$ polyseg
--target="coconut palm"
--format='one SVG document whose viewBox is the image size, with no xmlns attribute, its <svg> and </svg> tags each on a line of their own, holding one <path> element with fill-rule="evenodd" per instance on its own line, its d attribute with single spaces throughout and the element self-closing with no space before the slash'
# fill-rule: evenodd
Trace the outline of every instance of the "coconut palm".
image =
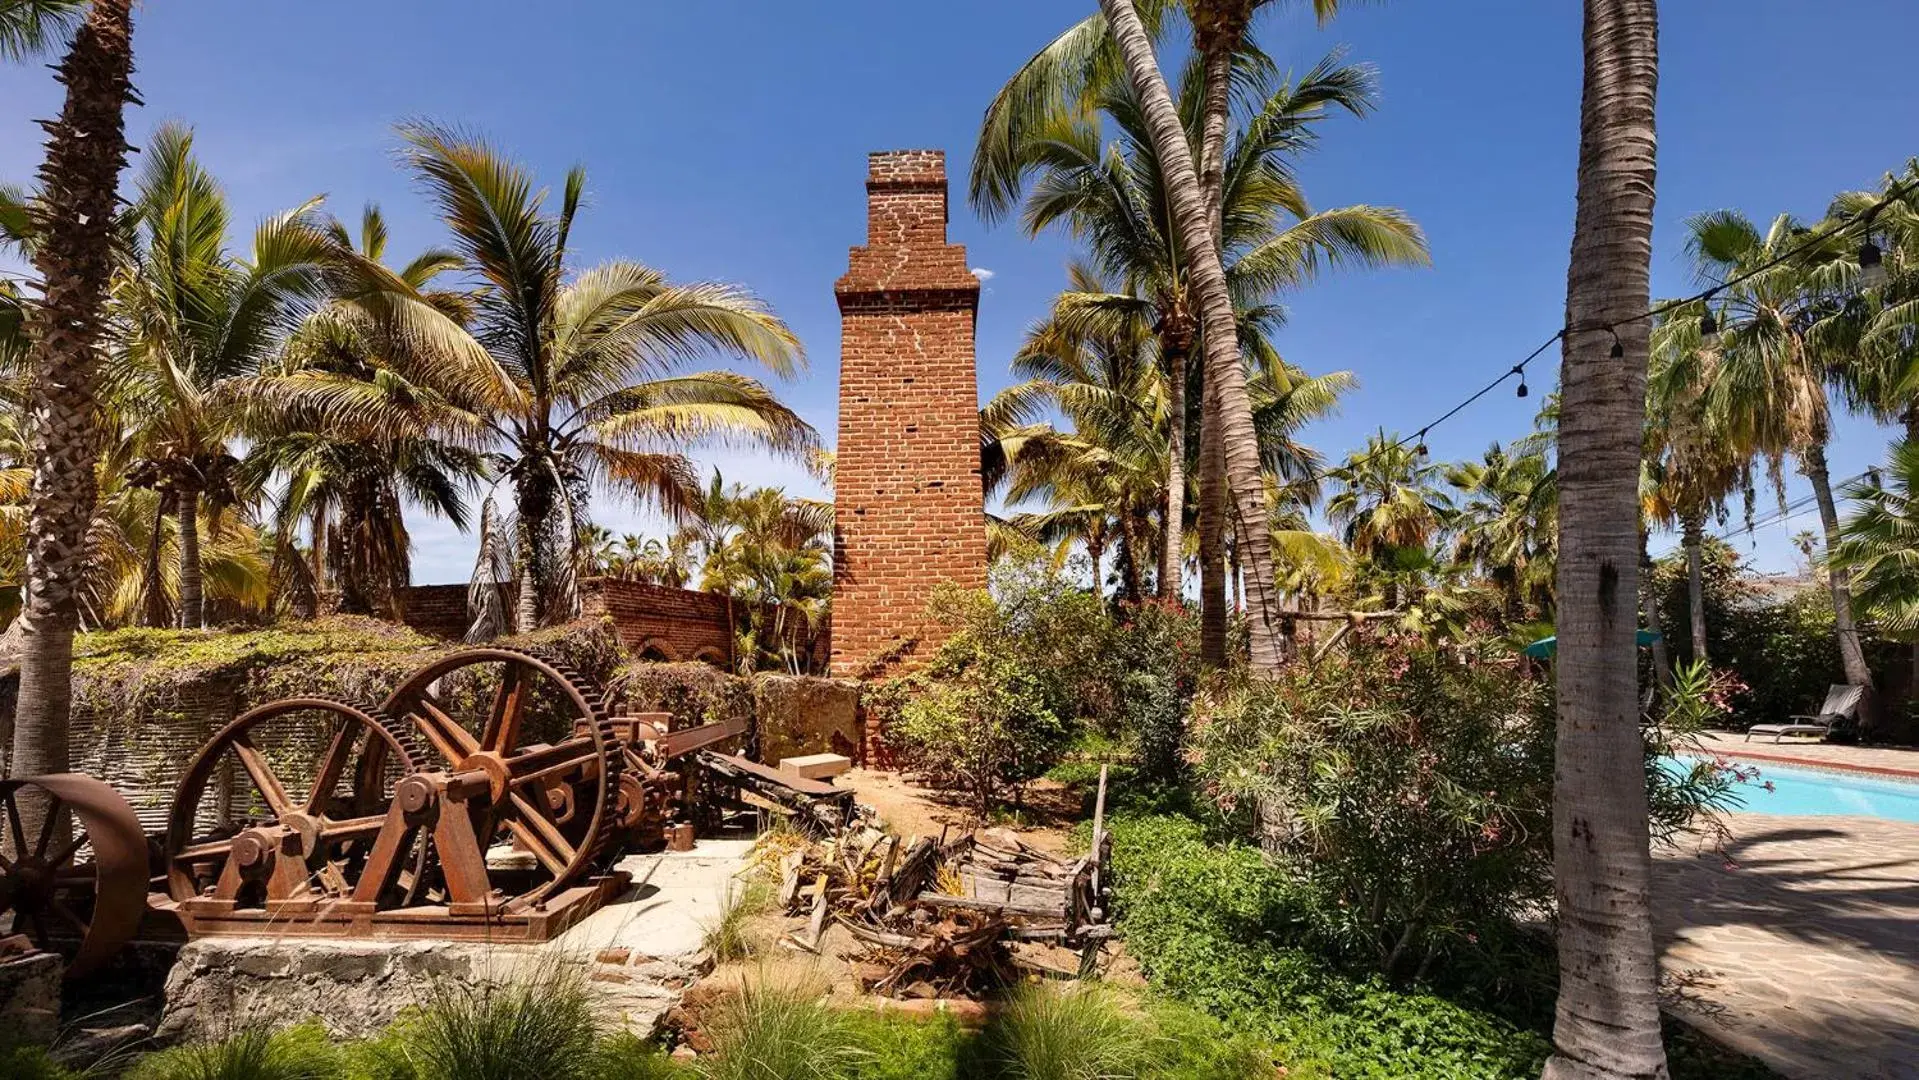
<svg viewBox="0 0 1919 1080">
<path fill-rule="evenodd" d="M 169 124 L 156 132 L 145 154 L 133 204 L 133 233 L 125 272 L 115 280 L 115 305 L 127 325 L 124 346 L 109 363 L 106 384 L 132 450 L 131 483 L 160 491 L 178 524 L 179 561 L 178 625 L 194 629 L 205 623 L 200 549 L 202 504 L 211 515 L 237 500 L 231 440 L 240 433 L 236 397 L 242 381 L 259 374 L 324 292 L 326 271 L 338 251 L 315 213 L 318 201 L 268 218 L 255 230 L 251 254 L 245 260 L 228 252 L 224 243 L 231 221 L 223 191 L 193 155 L 191 131 Z"/>
<path fill-rule="evenodd" d="M 1459 494 L 1451 516 L 1454 559 L 1483 575 L 1500 591 L 1509 621 L 1524 621 L 1530 609 L 1550 621 L 1554 552 L 1557 542 L 1557 487 L 1555 470 L 1543 452 L 1504 447 L 1496 443 L 1478 460 L 1451 465 L 1444 470 L 1446 482 Z"/>
<path fill-rule="evenodd" d="M 25 596 L 19 625 L 21 670 L 10 765 L 15 775 L 64 772 L 68 767 L 67 731 L 71 697 L 72 638 L 77 624 L 77 588 L 87 561 L 86 537 L 97 499 L 95 469 L 101 443 L 96 420 L 99 346 L 112 263 L 112 235 L 119 175 L 125 164 L 124 107 L 132 98 L 131 0 L 94 0 L 76 25 L 80 5 L 56 0 L 29 0 L 8 5 L 0 24 L 0 59 L 20 59 L 69 43 L 58 72 L 66 92 L 61 114 L 49 124 L 46 157 L 39 174 L 42 232 L 33 251 L 41 296 L 25 313 L 33 386 L 31 401 L 32 496 L 26 524 Z M 25 807 L 28 827 L 39 825 L 44 806 L 34 801 Z"/>
<path fill-rule="evenodd" d="M 280 481 L 272 517 L 282 570 L 298 570 L 307 592 L 336 588 L 339 609 L 352 614 L 383 610 L 403 620 L 405 588 L 410 582 L 410 541 L 404 514 L 409 504 L 465 530 L 470 516 L 467 498 L 486 463 L 477 448 L 484 427 L 471 407 L 458 364 L 422 363 L 393 320 L 379 318 L 363 300 L 365 276 L 334 274 L 330 296 L 292 334 L 280 356 L 259 377 L 240 380 L 235 391 L 245 409 L 244 427 L 253 444 L 238 474 L 242 492 L 264 492 L 275 477 Z M 466 316 L 465 295 L 431 289 L 433 279 L 459 265 L 457 255 L 429 250 L 395 271 L 383 269 L 388 229 L 377 205 L 364 209 L 357 238 L 336 222 L 328 229 L 341 254 L 382 283 L 381 295 L 441 314 L 450 328 Z M 293 540 L 304 527 L 309 541 L 304 565 L 293 551 Z"/>
<path fill-rule="evenodd" d="M 557 209 L 550 207 L 526 171 L 479 138 L 420 122 L 403 127 L 408 162 L 442 216 L 478 290 L 473 303 L 471 333 L 506 376 L 478 405 L 496 440 L 494 470 L 512 494 L 511 532 L 496 513 L 482 513 L 482 555 L 509 554 L 518 583 L 517 624 L 525 628 L 570 618 L 578 606 L 572 579 L 587 494 L 595 485 L 682 515 L 700 486 L 682 451 L 697 443 L 724 439 L 801 455 L 817 445 L 817 433 L 758 381 L 730 371 L 682 372 L 689 362 L 714 356 L 748 359 L 785 376 L 804 363 L 800 343 L 785 325 L 744 288 L 720 283 L 673 284 L 658 269 L 619 259 L 576 273 L 568 242 L 584 195 L 585 173 L 577 167 L 566 175 Z"/>
<path fill-rule="evenodd" d="M 1636 634 L 1640 544 L 1639 484 L 1649 332 L 1647 320 L 1655 181 L 1658 16 L 1656 0 L 1586 0 L 1584 7 L 1584 74 L 1576 212 L 1569 270 L 1557 426 L 1559 504 L 1556 780 L 1554 786 L 1554 865 L 1560 981 L 1551 1055 L 1544 1069 L 1545 1080 L 1599 1080 L 1665 1077 L 1667 1070 L 1661 1034 L 1657 963 L 1651 929 L 1649 829 L 1639 718 Z"/>
<path fill-rule="evenodd" d="M 1861 613 L 1874 622 L 1881 632 L 1900 641 L 1919 642 L 1919 445 L 1906 440 L 1893 446 L 1882 478 L 1878 473 L 1849 485 L 1842 493 L 1856 508 L 1841 524 L 1839 544 L 1831 550 L 1831 562 L 1848 573 L 1854 585 Z M 1915 659 L 1915 674 L 1919 674 L 1919 659 Z"/>
<path fill-rule="evenodd" d="M 1146 568 L 1165 563 L 1153 556 L 1167 534 L 1152 521 L 1170 512 L 1167 494 L 1170 382 L 1157 359 L 1160 339 L 1143 320 L 1129 318 L 1088 320 L 1078 318 L 1074 298 L 1106 294 L 1101 281 L 1086 268 L 1072 268 L 1073 291 L 1062 297 L 1053 316 L 1030 331 L 1011 368 L 1023 380 L 999 392 L 983 411 L 982 426 L 989 440 L 988 459 L 1005 463 L 986 472 L 988 490 L 1003 491 L 1010 504 L 1043 499 L 1047 510 L 1014 516 L 1010 523 L 1037 541 L 1059 544 L 1075 532 L 1088 543 L 1098 588 L 1099 562 L 1109 538 L 1116 540 L 1122 599 L 1143 599 Z M 1070 430 L 1059 431 L 1039 418 L 1056 410 L 1070 422 Z"/>
<path fill-rule="evenodd" d="M 1737 211 L 1725 210 L 1696 215 L 1688 220 L 1688 248 L 1700 279 L 1709 286 L 1735 279 L 1698 313 L 1682 308 L 1669 317 L 1698 326 L 1690 315 L 1710 313 L 1718 332 L 1717 343 L 1701 341 L 1700 346 L 1716 352 L 1703 406 L 1719 428 L 1739 445 L 1753 448 L 1771 461 L 1776 483 L 1782 458 L 1793 456 L 1813 488 L 1828 549 L 1836 544 L 1839 522 L 1825 453 L 1831 430 L 1831 408 L 1827 392 L 1835 359 L 1808 336 L 1823 316 L 1849 288 L 1857 270 L 1829 260 L 1793 258 L 1773 264 L 1782 256 L 1806 247 L 1805 228 L 1788 215 L 1780 215 L 1763 231 Z M 1848 682 L 1869 687 L 1872 681 L 1854 619 L 1849 587 L 1843 573 L 1833 568 L 1828 577 L 1843 668 Z"/>
<path fill-rule="evenodd" d="M 1060 299 L 1055 317 L 1077 326 L 1124 321 L 1151 329 L 1170 384 L 1169 413 L 1182 419 L 1170 427 L 1160 581 L 1162 596 L 1179 594 L 1189 475 L 1199 466 L 1203 495 L 1220 489 L 1207 458 L 1191 455 L 1188 356 L 1197 341 L 1197 307 L 1178 238 L 1166 228 L 1172 212 L 1157 152 L 1131 90 L 1122 85 L 1100 94 L 1090 116 L 1058 118 L 1031 149 L 1026 171 L 1032 176 L 1022 221 L 1031 233 L 1058 225 L 1086 241 L 1096 269 L 1115 285 L 1096 290 L 1079 285 Z M 1325 271 L 1352 265 L 1419 264 L 1428 258 L 1419 228 L 1392 208 L 1356 206 L 1313 212 L 1294 179 L 1291 159 L 1315 143 L 1314 126 L 1334 109 L 1360 115 L 1371 107 L 1372 73 L 1328 57 L 1297 80 L 1282 80 L 1266 69 L 1249 72 L 1244 81 L 1250 114 L 1231 142 L 1225 176 L 1224 269 L 1237 304 L 1238 340 L 1256 379 L 1259 349 L 1271 350 L 1266 337 L 1284 320 L 1277 298 Z M 1202 590 L 1211 659 L 1220 660 L 1224 641 L 1224 583 L 1220 521 L 1206 515 L 1202 502 Z M 1254 427 L 1261 446 L 1266 444 L 1254 400 Z"/>
</svg>

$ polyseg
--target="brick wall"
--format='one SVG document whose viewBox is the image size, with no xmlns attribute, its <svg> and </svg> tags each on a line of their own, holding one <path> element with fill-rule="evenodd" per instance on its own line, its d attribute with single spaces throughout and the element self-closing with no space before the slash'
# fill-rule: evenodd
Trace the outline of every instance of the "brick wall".
<svg viewBox="0 0 1919 1080">
<path fill-rule="evenodd" d="M 841 676 L 870 677 L 896 659 L 923 655 L 934 636 L 924 617 L 927 600 L 942 580 L 982 587 L 986 577 L 984 503 L 979 468 L 978 399 L 974 338 L 980 284 L 969 272 L 964 247 L 947 243 L 947 181 L 943 151 L 912 150 L 875 153 L 869 157 L 867 244 L 850 249 L 849 270 L 834 289 L 842 315 L 841 377 L 836 465 L 836 527 L 831 672 Z"/>
<path fill-rule="evenodd" d="M 405 593 L 405 624 L 413 629 L 429 636 L 457 640 L 463 637 L 472 622 L 467 609 L 468 585 L 464 584 L 412 585 Z"/>
<path fill-rule="evenodd" d="M 582 613 L 589 617 L 610 616 L 623 645 L 635 658 L 674 661 L 700 660 L 731 668 L 732 648 L 728 598 L 718 594 L 599 577 L 581 583 Z"/>
</svg>

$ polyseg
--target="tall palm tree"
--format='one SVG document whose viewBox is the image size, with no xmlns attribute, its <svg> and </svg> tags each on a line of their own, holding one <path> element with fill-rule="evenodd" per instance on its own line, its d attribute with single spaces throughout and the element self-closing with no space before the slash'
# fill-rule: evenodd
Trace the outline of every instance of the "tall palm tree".
<svg viewBox="0 0 1919 1080">
<path fill-rule="evenodd" d="M 246 492 L 264 492 L 273 478 L 281 480 L 272 518 L 283 570 L 301 568 L 311 590 L 338 588 L 340 610 L 360 614 L 382 608 L 403 621 L 405 588 L 410 582 L 410 540 L 404 513 L 409 503 L 465 532 L 470 514 L 466 498 L 485 469 L 479 441 L 485 429 L 470 406 L 458 365 L 419 362 L 404 334 L 366 309 L 354 279 L 333 275 L 328 300 L 308 316 L 265 372 L 236 386 L 251 447 L 239 471 L 239 487 Z M 432 280 L 460 263 L 453 253 L 429 250 L 395 271 L 381 272 L 388 232 L 378 206 L 364 208 L 357 239 L 336 222 L 328 229 L 343 257 L 355 257 L 356 268 L 381 276 L 384 294 L 442 314 L 449 325 L 466 318 L 466 295 L 431 289 Z M 291 545 L 303 527 L 308 533 L 307 560 L 303 567 Z"/>
<path fill-rule="evenodd" d="M 578 167 L 567 174 L 556 211 L 525 170 L 476 137 L 421 122 L 403 127 L 410 165 L 443 217 L 478 291 L 473 301 L 472 336 L 505 375 L 477 405 L 495 439 L 495 471 L 512 492 L 511 543 L 497 514 L 482 513 L 482 553 L 509 550 L 518 584 L 517 624 L 524 629 L 570 618 L 578 607 L 572 577 L 588 491 L 597 484 L 680 515 L 691 503 L 699 484 L 682 451 L 690 445 L 718 438 L 802 455 L 817 445 L 817 433 L 759 382 L 731 371 L 681 372 L 687 362 L 713 356 L 746 358 L 785 376 L 805 362 L 793 332 L 745 289 L 724 283 L 673 284 L 657 269 L 619 259 L 577 273 L 570 264 L 569 238 L 584 196 L 585 174 Z"/>
<path fill-rule="evenodd" d="M 96 502 L 95 467 L 101 441 L 96 425 L 98 357 L 106 295 L 113 267 L 112 238 L 118 180 L 125 163 L 124 106 L 132 98 L 131 0 L 94 0 L 74 32 L 58 73 L 67 91 L 60 116 L 48 126 L 47 155 L 38 175 L 45 212 L 33 262 L 40 278 L 40 299 L 27 313 L 33 386 L 31 401 L 32 496 L 26 529 L 25 593 L 19 626 L 21 671 L 10 765 L 15 776 L 67 770 L 73 634 L 77 625 L 76 589 L 87 562 L 86 535 Z M 0 58 L 22 57 L 53 47 L 78 5 L 41 0 L 10 5 L 0 28 Z M 25 807 L 28 818 L 41 818 L 46 807 L 32 801 Z"/>
<path fill-rule="evenodd" d="M 1862 613 L 1873 620 L 1881 632 L 1900 641 L 1919 642 L 1919 443 L 1903 440 L 1891 449 L 1883 483 L 1877 474 L 1849 486 L 1842 494 L 1857 507 L 1841 524 L 1839 544 L 1831 550 L 1831 561 L 1850 574 Z M 1919 650 L 1914 651 L 1914 674 L 1919 677 Z"/>
<path fill-rule="evenodd" d="M 1197 307 L 1179 237 L 1168 228 L 1172 210 L 1158 153 L 1130 87 L 1103 90 L 1085 116 L 1063 116 L 1037 131 L 1023 161 L 1030 188 L 1022 219 L 1033 234 L 1056 225 L 1087 241 L 1091 261 L 1112 284 L 1095 290 L 1078 283 L 1057 305 L 1056 318 L 1075 326 L 1128 321 L 1153 333 L 1168 380 L 1170 425 L 1160 579 L 1161 596 L 1179 595 L 1191 450 L 1187 357 L 1197 342 Z M 1280 79 L 1268 69 L 1251 70 L 1242 80 L 1250 115 L 1233 135 L 1225 175 L 1225 231 L 1219 246 L 1237 307 L 1238 341 L 1257 377 L 1256 352 L 1272 348 L 1265 337 L 1284 320 L 1276 298 L 1325 271 L 1349 265 L 1417 265 L 1428 259 L 1419 227 L 1397 209 L 1360 205 L 1313 212 L 1293 176 L 1291 158 L 1315 144 L 1315 125 L 1335 109 L 1361 116 L 1371 108 L 1372 73 L 1329 56 L 1297 80 Z M 1201 547 L 1210 568 L 1201 594 L 1210 629 L 1208 657 L 1221 660 L 1224 637 L 1223 576 L 1215 571 L 1221 547 L 1216 519 L 1206 518 Z M 1204 457 L 1197 458 L 1203 489 L 1213 476 Z M 1181 96 L 1190 101 L 1199 91 L 1188 84 Z"/>
<path fill-rule="evenodd" d="M 1545 1080 L 1663 1079 L 1667 1074 L 1660 1024 L 1657 963 L 1651 929 L 1649 832 L 1637 694 L 1637 612 L 1640 542 L 1638 495 L 1649 332 L 1647 321 L 1655 179 L 1658 14 L 1656 0 L 1584 0 L 1584 68 L 1577 206 L 1569 270 L 1556 437 L 1560 485 L 1557 585 L 1557 705 L 1554 848 L 1560 982 L 1551 1056 L 1544 1069 Z M 1601 328 L 1616 327 L 1620 354 L 1613 356 L 1614 339 Z"/>
<path fill-rule="evenodd" d="M 1754 492 L 1752 469 L 1755 448 L 1707 406 L 1707 389 L 1717 380 L 1720 353 L 1700 347 L 1699 312 L 1689 305 L 1678 308 L 1658 322 L 1651 333 L 1646 436 L 1641 485 L 1642 512 L 1649 522 L 1679 528 L 1687 572 L 1692 659 L 1708 659 L 1701 556 L 1707 522 L 1725 518 L 1728 498 L 1741 491 L 1750 499 Z"/>
<path fill-rule="evenodd" d="M 1425 460 L 1420 448 L 1405 445 L 1381 432 L 1370 437 L 1365 447 L 1326 475 L 1334 488 L 1326 503 L 1326 517 L 1358 556 L 1383 573 L 1403 563 L 1407 552 L 1429 552 L 1445 521 L 1447 506 L 1436 485 L 1441 469 Z M 1387 604 L 1396 607 L 1402 598 L 1396 581 L 1389 578 Z"/>
<path fill-rule="evenodd" d="M 239 434 L 236 395 L 243 381 L 259 373 L 319 298 L 336 249 L 312 203 L 268 218 L 255 229 L 251 254 L 243 260 L 225 249 L 231 214 L 219 185 L 194 157 L 191 131 L 169 124 L 156 132 L 145 155 L 132 210 L 134 229 L 126 270 L 115 283 L 115 302 L 128 327 L 125 344 L 108 365 L 107 385 L 134 452 L 133 483 L 160 491 L 173 509 L 179 535 L 178 625 L 194 629 L 204 624 L 201 548 L 201 510 L 213 513 L 236 500 L 231 439 Z"/>
<path fill-rule="evenodd" d="M 1864 221 L 1873 246 L 1880 251 L 1884 282 L 1867 285 L 1857 277 L 1860 248 L 1850 243 L 1818 246 L 1807 261 L 1836 267 L 1842 280 L 1849 278 L 1857 285 L 1852 292 L 1828 302 L 1808 335 L 1809 342 L 1834 361 L 1831 366 L 1848 405 L 1885 423 L 1902 425 L 1906 441 L 1919 441 L 1919 158 L 1898 173 L 1885 176 L 1879 190 L 1845 192 L 1833 199 L 1821 231 L 1856 227 Z"/>
<path fill-rule="evenodd" d="M 1769 265 L 1805 245 L 1805 228 L 1785 214 L 1777 217 L 1764 232 L 1737 211 L 1720 210 L 1688 219 L 1688 248 L 1702 282 L 1712 285 L 1744 277 L 1707 304 L 1719 332 L 1713 376 L 1706 393 L 1706 406 L 1721 428 L 1740 444 L 1753 447 L 1774 462 L 1775 484 L 1780 460 L 1791 454 L 1813 488 L 1828 550 L 1837 543 L 1839 523 L 1825 450 L 1831 434 L 1831 407 L 1826 390 L 1836 359 L 1816 345 L 1811 332 L 1857 274 L 1838 263 L 1795 258 Z M 1827 574 L 1843 668 L 1848 683 L 1870 687 L 1872 682 L 1853 613 L 1850 590 L 1843 572 L 1833 567 Z M 1683 309 L 1671 313 L 1675 320 L 1692 313 Z"/>
</svg>

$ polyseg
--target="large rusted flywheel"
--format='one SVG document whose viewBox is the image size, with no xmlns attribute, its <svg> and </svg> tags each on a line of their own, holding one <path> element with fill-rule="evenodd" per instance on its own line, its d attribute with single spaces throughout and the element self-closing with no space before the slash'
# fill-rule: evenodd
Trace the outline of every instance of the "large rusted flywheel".
<svg viewBox="0 0 1919 1080">
<path fill-rule="evenodd" d="M 38 948 L 68 954 L 67 976 L 81 975 L 98 966 L 135 935 L 145 907 L 148 878 L 148 849 L 139 821 L 127 801 L 104 782 L 81 774 L 55 774 L 0 780 L 0 804 L 4 804 L 6 837 L 0 841 L 0 917 L 10 921 L 12 931 L 27 934 Z M 23 795 L 32 798 L 34 814 L 23 814 Z M 29 831 L 24 821 L 37 815 L 41 826 Z"/>
<path fill-rule="evenodd" d="M 201 748 L 187 768 L 171 806 L 164 843 L 168 893 L 180 902 L 211 902 L 223 908 L 278 908 L 351 896 L 387 816 L 396 780 L 424 766 L 426 757 L 409 726 L 344 703 L 320 698 L 294 698 L 265 704 L 235 719 Z"/>
<path fill-rule="evenodd" d="M 430 774 L 409 779 L 402 803 L 444 816 L 447 801 L 465 807 L 471 824 L 471 846 L 435 832 L 436 863 L 450 897 L 469 896 L 483 884 L 510 910 L 537 907 L 603 867 L 615 855 L 622 749 L 598 689 L 564 662 L 517 649 L 484 645 L 454 652 L 415 671 L 390 695 L 380 711 L 409 723 L 427 749 Z M 501 857 L 506 849 L 525 855 L 521 861 Z"/>
</svg>

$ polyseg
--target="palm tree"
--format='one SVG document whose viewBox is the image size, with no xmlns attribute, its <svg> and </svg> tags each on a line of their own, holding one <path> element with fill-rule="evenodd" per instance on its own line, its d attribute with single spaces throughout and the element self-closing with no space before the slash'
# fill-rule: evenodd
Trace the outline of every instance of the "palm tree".
<svg viewBox="0 0 1919 1080">
<path fill-rule="evenodd" d="M 1822 244 L 1807 261 L 1830 266 L 1859 285 L 1854 291 L 1827 303 L 1807 339 L 1832 361 L 1833 372 L 1850 408 L 1870 414 L 1879 422 L 1902 425 L 1906 441 L 1919 441 L 1919 161 L 1909 161 L 1902 173 L 1886 175 L 1879 190 L 1846 192 L 1833 199 L 1820 232 L 1857 227 L 1863 220 L 1874 247 L 1880 249 L 1884 283 L 1868 286 L 1858 278 L 1859 248 Z"/>
<path fill-rule="evenodd" d="M 1661 1037 L 1656 954 L 1651 931 L 1649 828 L 1637 694 L 1637 606 L 1640 553 L 1639 483 L 1649 331 L 1647 320 L 1655 177 L 1658 15 L 1656 0 L 1585 0 L 1584 69 L 1577 208 L 1569 270 L 1557 430 L 1559 489 L 1557 711 L 1554 849 L 1560 979 L 1552 1053 L 1543 1071 L 1546 1080 L 1665 1077 L 1667 1070 Z"/>
<path fill-rule="evenodd" d="M 1843 495 L 1857 507 L 1841 525 L 1839 544 L 1831 550 L 1831 562 L 1850 575 L 1862 613 L 1875 622 L 1881 632 L 1897 640 L 1919 643 L 1919 443 L 1904 440 L 1892 447 L 1886 469 L 1888 483 L 1883 483 L 1877 473 L 1846 488 Z M 1919 650 L 1914 651 L 1914 674 L 1919 677 Z"/>
<path fill-rule="evenodd" d="M 1787 454 L 1796 457 L 1814 492 L 1828 549 L 1836 544 L 1839 524 L 1826 455 L 1831 428 L 1831 409 L 1826 390 L 1835 362 L 1809 336 L 1855 271 L 1836 263 L 1795 258 L 1771 264 L 1804 245 L 1805 228 L 1782 214 L 1763 232 L 1737 211 L 1720 210 L 1688 219 L 1688 248 L 1701 281 L 1709 285 L 1736 280 L 1707 305 L 1720 335 L 1705 407 L 1738 444 L 1753 447 L 1776 464 Z M 1842 571 L 1833 568 L 1828 576 L 1842 663 L 1848 683 L 1870 687 L 1872 680 L 1857 631 L 1848 584 Z M 1705 313 L 1683 309 L 1671 313 L 1674 320 Z"/>
<path fill-rule="evenodd" d="M 237 500 L 231 440 L 239 431 L 236 396 L 243 381 L 259 373 L 319 298 L 336 249 L 311 204 L 267 218 L 255 231 L 251 256 L 243 261 L 225 251 L 230 214 L 220 186 L 193 156 L 191 131 L 169 124 L 154 134 L 137 183 L 127 270 L 116 280 L 114 301 L 127 325 L 126 345 L 110 362 L 106 381 L 133 450 L 132 483 L 161 492 L 179 527 L 178 625 L 192 629 L 204 625 L 201 512 L 213 515 Z"/>
<path fill-rule="evenodd" d="M 1441 469 L 1425 460 L 1422 447 L 1409 446 L 1380 432 L 1369 438 L 1365 448 L 1326 474 L 1334 489 L 1326 504 L 1326 516 L 1352 550 L 1377 570 L 1386 573 L 1402 563 L 1407 552 L 1429 552 L 1446 519 L 1447 505 L 1434 485 Z M 1389 581 L 1386 600 L 1389 607 L 1396 607 L 1403 598 L 1396 583 Z"/>
<path fill-rule="evenodd" d="M 731 371 L 680 372 L 685 363 L 710 356 L 745 357 L 785 376 L 804 363 L 802 347 L 789 329 L 748 291 L 723 283 L 672 284 L 658 269 L 619 259 L 576 273 L 569 263 L 569 239 L 584 194 L 585 174 L 577 168 L 567 173 L 556 212 L 525 171 L 482 141 L 429 123 L 404 126 L 409 163 L 446 222 L 478 290 L 472 303 L 472 336 L 505 376 L 475 403 L 496 441 L 495 472 L 512 489 L 511 541 L 497 513 L 482 512 L 482 563 L 507 552 L 518 583 L 517 624 L 523 629 L 571 618 L 578 606 L 572 578 L 588 491 L 597 485 L 683 515 L 700 485 L 682 452 L 689 445 L 716 439 L 743 442 L 801 455 L 818 445 L 817 433 L 759 382 Z"/>
<path fill-rule="evenodd" d="M 1706 406 L 1707 389 L 1718 378 L 1719 353 L 1701 348 L 1698 312 L 1686 304 L 1660 320 L 1652 331 L 1645 446 L 1641 482 L 1642 512 L 1648 521 L 1679 529 L 1687 570 L 1692 657 L 1696 662 L 1708 659 L 1701 558 L 1706 522 L 1725 517 L 1727 500 L 1737 492 L 1753 495 L 1753 448 Z"/>
<path fill-rule="evenodd" d="M 1493 444 L 1478 462 L 1465 462 L 1445 468 L 1446 482 L 1457 491 L 1463 501 L 1453 508 L 1454 559 L 1478 570 L 1496 586 L 1504 598 L 1506 618 L 1515 623 L 1526 619 L 1530 607 L 1549 620 L 1557 538 L 1557 476 L 1544 451 Z"/>
<path fill-rule="evenodd" d="M 404 517 L 408 502 L 464 531 L 470 516 L 466 497 L 485 469 L 479 439 L 485 429 L 469 404 L 459 365 L 421 362 L 393 321 L 376 317 L 363 301 L 363 276 L 334 274 L 328 300 L 306 319 L 265 374 L 237 382 L 245 432 L 253 443 L 237 478 L 242 492 L 262 493 L 276 475 L 282 481 L 272 518 L 283 570 L 300 570 L 310 592 L 337 586 L 340 610 L 357 614 L 383 609 L 403 621 L 405 588 L 410 582 L 410 540 Z M 364 209 L 357 242 L 336 222 L 329 230 L 338 249 L 359 271 L 379 277 L 382 296 L 442 314 L 448 327 L 466 318 L 465 295 L 431 290 L 433 278 L 459 265 L 457 255 L 428 250 L 395 272 L 384 270 L 387 225 L 377 205 Z M 293 551 L 293 540 L 304 527 L 309 535 L 305 567 Z"/>
<path fill-rule="evenodd" d="M 124 106 L 132 98 L 131 0 L 94 0 L 74 33 L 58 72 L 67 92 L 60 116 L 48 126 L 47 156 L 38 176 L 45 211 L 33 261 L 40 278 L 40 299 L 26 313 L 33 380 L 31 416 L 32 497 L 26 527 L 25 597 L 19 622 L 21 671 L 10 765 L 15 776 L 67 770 L 73 636 L 77 623 L 76 588 L 87 561 L 86 534 L 96 505 L 95 468 L 101 442 L 96 422 L 98 357 L 106 295 L 113 268 L 112 240 L 118 179 L 125 163 Z M 0 25 L 0 58 L 20 58 L 50 48 L 79 11 L 78 4 L 39 0 L 9 5 Z M 43 805 L 30 801 L 26 817 L 36 819 L 47 813 Z"/>
<path fill-rule="evenodd" d="M 1179 595 L 1191 448 L 1187 358 L 1196 341 L 1197 307 L 1178 237 L 1166 228 L 1172 212 L 1158 153 L 1129 87 L 1104 90 L 1086 117 L 1062 117 L 1039 132 L 1023 163 L 1031 181 L 1022 221 L 1033 234 L 1058 224 L 1087 241 L 1098 272 L 1115 284 L 1092 288 L 1080 282 L 1057 303 L 1056 319 L 1076 327 L 1104 324 L 1108 333 L 1152 333 L 1168 380 L 1169 443 L 1159 575 L 1161 596 Z M 1314 144 L 1314 126 L 1334 108 L 1362 116 L 1370 108 L 1373 86 L 1370 72 L 1327 58 L 1296 81 L 1281 80 L 1265 69 L 1252 71 L 1244 78 L 1252 113 L 1232 139 L 1225 177 L 1225 274 L 1238 306 L 1239 344 L 1257 373 L 1259 351 L 1271 351 L 1266 336 L 1284 320 L 1275 298 L 1326 271 L 1348 265 L 1406 265 L 1426 262 L 1426 246 L 1417 226 L 1398 210 L 1361 205 L 1313 212 L 1292 175 L 1291 157 Z M 1207 515 L 1202 502 L 1203 606 L 1207 614 L 1209 659 L 1223 659 L 1224 615 L 1220 522 Z M 1197 458 L 1203 491 L 1217 491 L 1217 478 L 1204 457 Z M 1114 140 L 1105 145 L 1099 119 L 1112 125 Z"/>
</svg>

